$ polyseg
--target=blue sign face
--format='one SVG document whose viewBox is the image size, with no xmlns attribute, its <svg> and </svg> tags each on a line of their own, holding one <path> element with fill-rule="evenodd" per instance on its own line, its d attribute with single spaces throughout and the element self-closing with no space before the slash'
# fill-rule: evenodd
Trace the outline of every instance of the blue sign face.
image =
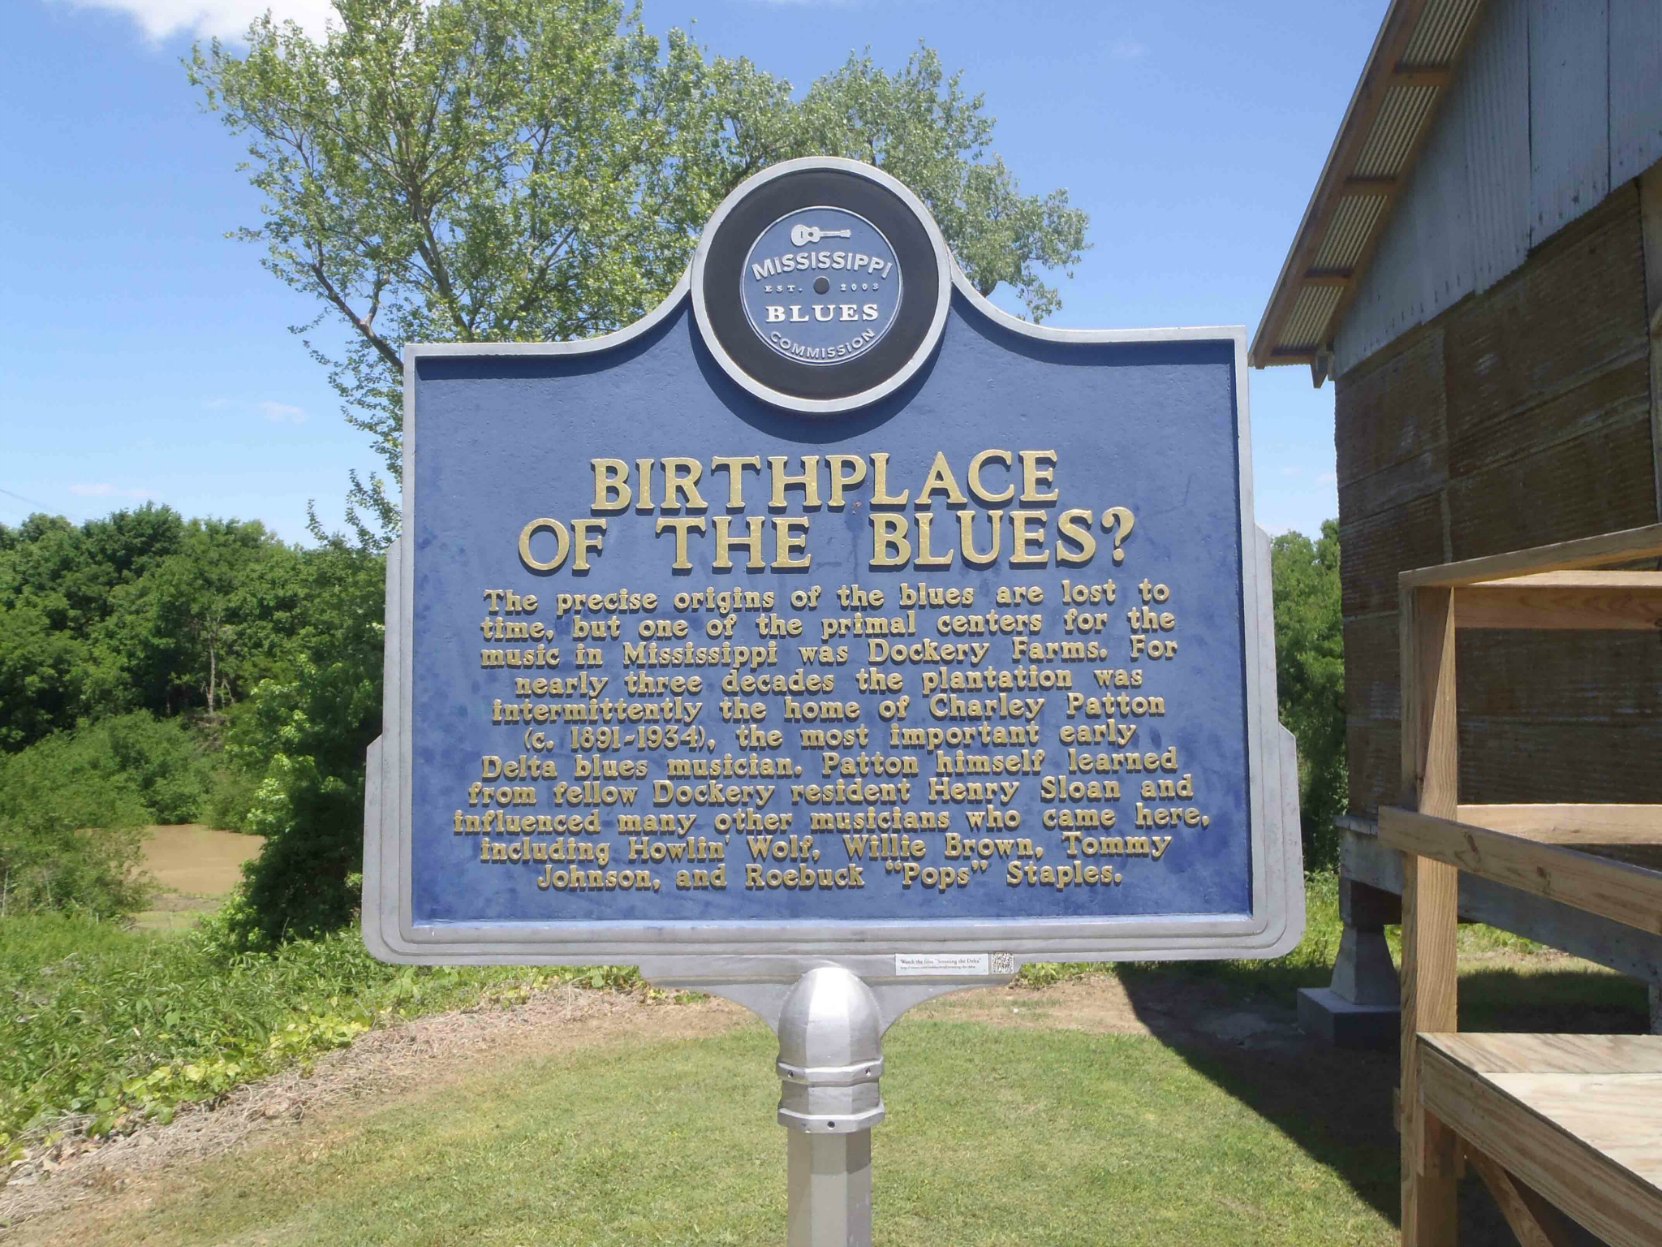
<svg viewBox="0 0 1662 1247">
<path fill-rule="evenodd" d="M 778 355 L 792 361 L 820 367 L 844 363 L 872 348 L 895 324 L 902 297 L 903 274 L 895 249 L 871 221 L 844 209 L 820 205 L 793 211 L 773 223 L 757 238 L 744 260 L 739 299 L 750 327 Z"/>
<path fill-rule="evenodd" d="M 585 359 L 431 358 L 417 363 L 413 760 L 414 911 L 418 922 L 831 922 L 1249 913 L 1251 906 L 1250 812 L 1233 343 L 1226 342 L 1036 350 L 961 302 L 921 391 L 861 418 L 807 423 L 703 379 L 696 330 L 683 312 L 609 369 Z"/>
<path fill-rule="evenodd" d="M 1004 949 L 1019 959 L 1276 954 L 1297 941 L 1300 874 L 1292 742 L 1275 721 L 1266 552 L 1248 525 L 1239 333 L 1047 334 L 1001 315 L 947 273 L 944 251 L 908 239 L 900 210 L 873 196 L 842 210 L 823 178 L 781 190 L 804 202 L 723 208 L 683 291 L 637 328 L 594 349 L 436 347 L 412 353 L 405 531 L 393 560 L 388 723 L 366 870 L 366 934 L 377 954 L 403 960 L 693 957 L 703 950 L 803 955 Z M 813 386 L 833 394 L 892 391 L 853 410 L 828 414 Z M 764 387 L 736 368 L 789 354 Z M 803 359 L 796 349 L 835 352 L 870 332 L 874 343 L 843 358 Z"/>
</svg>

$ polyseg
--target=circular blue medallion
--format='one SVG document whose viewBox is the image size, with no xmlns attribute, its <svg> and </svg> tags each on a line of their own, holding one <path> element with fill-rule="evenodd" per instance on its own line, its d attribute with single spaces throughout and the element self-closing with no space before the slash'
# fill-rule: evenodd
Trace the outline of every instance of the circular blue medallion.
<svg viewBox="0 0 1662 1247">
<path fill-rule="evenodd" d="M 771 351 L 794 363 L 819 366 L 841 364 L 861 356 L 881 341 L 897 320 L 902 300 L 902 273 L 896 251 L 882 232 L 863 216 L 843 208 L 821 205 L 796 209 L 777 219 L 757 236 L 745 258 L 740 283 L 740 303 L 749 326 Z"/>
</svg>

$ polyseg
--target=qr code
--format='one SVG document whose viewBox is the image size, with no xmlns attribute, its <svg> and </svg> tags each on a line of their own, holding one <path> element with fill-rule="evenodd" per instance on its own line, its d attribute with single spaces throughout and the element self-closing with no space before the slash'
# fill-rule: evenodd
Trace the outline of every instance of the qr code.
<svg viewBox="0 0 1662 1247">
<path fill-rule="evenodd" d="M 990 968 L 992 974 L 1011 974 L 1017 971 L 1017 962 L 1014 954 L 1006 952 L 999 952 L 990 954 Z"/>
</svg>

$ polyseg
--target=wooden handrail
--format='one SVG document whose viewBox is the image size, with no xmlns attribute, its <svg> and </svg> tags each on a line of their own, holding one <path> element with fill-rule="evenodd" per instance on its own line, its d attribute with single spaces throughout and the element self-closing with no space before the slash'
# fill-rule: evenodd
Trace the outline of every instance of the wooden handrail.
<svg viewBox="0 0 1662 1247">
<path fill-rule="evenodd" d="M 1657 524 L 1522 550 L 1400 572 L 1398 582 L 1400 589 L 1440 587 L 1453 588 L 1478 582 L 1560 570 L 1606 566 L 1610 564 L 1662 556 L 1662 524 Z"/>
<path fill-rule="evenodd" d="M 1393 807 L 1380 809 L 1380 841 L 1404 853 L 1452 865 L 1462 871 L 1565 904 L 1653 934 L 1662 934 L 1662 873 L 1566 847 Z"/>
<path fill-rule="evenodd" d="M 1651 804 L 1594 803 L 1590 804 L 1462 804 L 1458 806 L 1457 821 L 1546 843 L 1569 845 L 1662 845 L 1662 806 Z"/>
<path fill-rule="evenodd" d="M 1483 580 L 1454 589 L 1457 628 L 1500 629 L 1601 630 L 1655 631 L 1662 626 L 1662 571 L 1557 571 L 1526 574 L 1514 578 Z"/>
</svg>

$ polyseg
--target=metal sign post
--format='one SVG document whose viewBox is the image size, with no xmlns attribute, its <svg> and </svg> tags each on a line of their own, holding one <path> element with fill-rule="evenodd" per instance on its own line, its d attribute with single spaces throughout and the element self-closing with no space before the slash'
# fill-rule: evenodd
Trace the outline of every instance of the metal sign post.
<svg viewBox="0 0 1662 1247">
<path fill-rule="evenodd" d="M 842 967 L 826 966 L 807 972 L 785 998 L 778 1026 L 780 1049 L 777 1067 L 782 1086 L 779 1121 L 788 1131 L 789 1243 L 794 1247 L 819 1247 L 870 1242 L 872 1222 L 871 1130 L 885 1117 L 879 1083 L 882 1071 L 881 1024 L 875 999 L 863 981 Z"/>
<path fill-rule="evenodd" d="M 949 980 L 878 981 L 875 987 L 847 965 L 829 964 L 809 968 L 794 981 L 712 983 L 646 963 L 641 974 L 659 986 L 694 990 L 732 1000 L 757 1013 L 779 1037 L 777 1068 L 782 1088 L 777 1121 L 787 1129 L 788 1247 L 869 1247 L 872 1233 L 871 1130 L 886 1117 L 880 1091 L 883 1034 L 908 1008 L 937 996 L 974 987 L 1006 985 L 1012 974 L 962 982 Z M 867 962 L 867 972 L 882 969 Z"/>
<path fill-rule="evenodd" d="M 1243 329 L 1045 330 L 1002 314 L 969 286 L 924 205 L 894 178 L 856 162 L 808 159 L 767 169 L 735 190 L 707 225 L 686 279 L 642 322 L 588 343 L 419 345 L 406 349 L 404 533 L 389 552 L 384 730 L 368 761 L 363 928 L 371 952 L 395 963 L 637 964 L 648 981 L 726 996 L 757 1012 L 779 1036 L 780 1121 L 789 1131 L 792 1244 L 870 1242 L 870 1128 L 881 1120 L 881 1034 L 912 1004 L 949 991 L 1006 983 L 1023 962 L 1273 957 L 1297 945 L 1304 925 L 1294 742 L 1277 721 L 1268 539 L 1253 524 Z"/>
</svg>

